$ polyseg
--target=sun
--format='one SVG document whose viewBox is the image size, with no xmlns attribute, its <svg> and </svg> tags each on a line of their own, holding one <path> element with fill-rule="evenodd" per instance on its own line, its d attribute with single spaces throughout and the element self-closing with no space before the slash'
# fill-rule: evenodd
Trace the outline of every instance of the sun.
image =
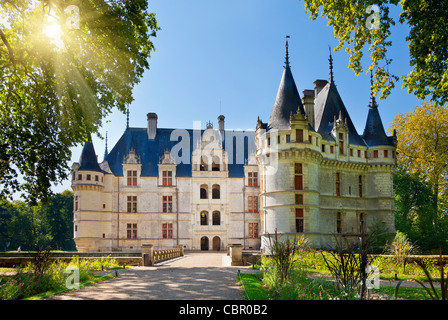
<svg viewBox="0 0 448 320">
<path fill-rule="evenodd" d="M 51 43 L 55 44 L 58 48 L 62 48 L 63 47 L 62 36 L 62 30 L 56 19 L 52 17 L 48 17 L 47 22 L 46 20 L 45 25 L 42 30 L 45 35 L 50 39 Z"/>
</svg>

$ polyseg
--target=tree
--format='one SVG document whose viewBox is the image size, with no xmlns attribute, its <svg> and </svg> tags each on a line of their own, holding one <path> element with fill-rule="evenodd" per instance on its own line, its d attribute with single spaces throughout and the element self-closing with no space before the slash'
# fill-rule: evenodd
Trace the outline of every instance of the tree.
<svg viewBox="0 0 448 320">
<path fill-rule="evenodd" d="M 395 26 L 397 18 L 391 17 L 391 8 L 401 7 L 401 12 L 398 21 L 409 26 L 409 34 L 406 38 L 409 44 L 410 64 L 412 71 L 406 75 L 401 75 L 403 86 L 407 88 L 409 93 L 413 93 L 420 99 L 430 98 L 432 102 L 443 106 L 448 99 L 448 71 L 447 67 L 448 51 L 448 1 L 426 0 L 354 0 L 350 1 L 340 0 L 331 1 L 321 0 L 305 0 L 305 11 L 310 14 L 311 19 L 315 20 L 319 15 L 328 19 L 328 25 L 332 26 L 335 37 L 339 42 L 336 52 L 344 47 L 350 57 L 349 67 L 358 75 L 364 70 L 361 61 L 366 51 L 370 55 L 371 63 L 366 71 L 374 71 L 375 84 L 373 88 L 375 95 L 381 90 L 381 98 L 386 98 L 400 77 L 388 71 L 393 59 L 387 58 L 387 51 L 392 45 L 390 38 L 393 26 Z"/>
<path fill-rule="evenodd" d="M 95 0 L 79 1 L 57 0 L 24 1 L 19 0 L 1 0 L 0 16 L 5 19 L 0 21 L 0 128 L 0 200 L 4 200 L 19 191 L 28 193 L 24 198 L 34 205 L 40 199 L 46 201 L 51 194 L 50 186 L 67 178 L 69 170 L 70 148 L 89 139 L 91 134 L 96 132 L 101 125 L 101 120 L 115 108 L 123 112 L 132 101 L 132 89 L 140 80 L 145 69 L 149 68 L 148 60 L 154 47 L 150 39 L 159 30 L 154 13 L 147 13 L 148 5 L 147 0 Z"/>
</svg>

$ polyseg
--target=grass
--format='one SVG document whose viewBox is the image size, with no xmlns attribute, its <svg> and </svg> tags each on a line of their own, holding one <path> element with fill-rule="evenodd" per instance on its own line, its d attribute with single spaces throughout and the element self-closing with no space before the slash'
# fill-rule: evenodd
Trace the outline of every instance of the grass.
<svg viewBox="0 0 448 320">
<path fill-rule="evenodd" d="M 297 262 L 287 282 L 280 285 L 276 279 L 274 270 L 275 265 L 269 258 L 263 257 L 261 266 L 255 267 L 261 271 L 257 274 L 241 274 L 239 284 L 245 288 L 245 299 L 250 300 L 265 300 L 269 299 L 278 300 L 322 300 L 345 299 L 356 299 L 356 296 L 350 297 L 345 296 L 338 291 L 328 277 L 324 277 L 330 275 L 325 265 L 322 255 L 330 256 L 327 252 L 312 250 L 298 253 Z M 414 279 L 425 282 L 427 279 L 421 268 L 418 267 L 416 263 L 408 263 L 405 269 L 399 264 L 389 257 L 382 256 L 378 256 L 373 263 L 380 268 L 380 279 L 387 280 L 395 280 L 395 274 L 400 280 L 403 279 L 409 280 Z M 398 293 L 398 299 L 411 300 L 429 300 L 430 298 L 425 289 L 419 286 L 411 287 L 406 287 L 402 285 Z M 379 289 L 370 291 L 369 299 L 386 299 L 390 300 L 395 298 L 395 285 L 388 286 L 382 285 Z M 430 261 L 430 275 L 437 281 L 441 277 L 435 261 Z"/>
</svg>

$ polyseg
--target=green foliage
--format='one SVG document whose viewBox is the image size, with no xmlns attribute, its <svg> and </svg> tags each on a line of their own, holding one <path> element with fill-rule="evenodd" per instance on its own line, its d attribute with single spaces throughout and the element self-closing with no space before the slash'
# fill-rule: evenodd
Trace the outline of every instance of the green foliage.
<svg viewBox="0 0 448 320">
<path fill-rule="evenodd" d="M 149 68 L 148 60 L 154 47 L 150 39 L 159 30 L 154 14 L 148 12 L 148 0 L 90 0 L 86 1 L 48 0 L 30 1 L 12 0 L 1 2 L 0 11 L 0 68 L 0 147 L 0 199 L 5 199 L 17 191 L 25 192 L 25 199 L 34 205 L 38 200 L 46 200 L 51 193 L 50 186 L 67 178 L 71 156 L 70 148 L 90 139 L 90 135 L 98 130 L 103 119 L 115 108 L 123 112 L 133 99 L 132 91 L 143 75 L 144 70 Z M 53 38 L 44 32 L 52 20 L 59 26 L 61 32 L 58 38 Z M 75 5 L 79 10 L 79 22 L 76 27 L 68 23 L 75 16 L 65 11 L 69 5 Z"/>
<path fill-rule="evenodd" d="M 448 99 L 448 71 L 446 67 L 448 52 L 448 36 L 446 32 L 448 28 L 448 3 L 444 1 L 416 0 L 379 0 L 375 1 L 365 0 L 346 1 L 304 0 L 306 13 L 310 13 L 310 18 L 314 20 L 319 16 L 327 19 L 327 25 L 331 26 L 335 37 L 339 42 L 336 52 L 344 47 L 350 58 L 349 67 L 358 75 L 365 70 L 372 71 L 376 80 L 374 86 L 375 95 L 381 90 L 381 98 L 386 98 L 399 80 L 400 76 L 390 72 L 389 67 L 393 60 L 387 57 L 387 51 L 392 45 L 391 36 L 397 21 L 409 25 L 409 34 L 406 38 L 409 44 L 410 64 L 412 71 L 406 75 L 401 75 L 403 86 L 422 100 L 428 98 L 442 106 Z M 371 63 L 368 68 L 363 68 L 362 59 L 365 54 L 370 54 Z M 370 5 L 376 5 L 379 10 L 377 17 Z M 367 23 L 373 21 L 373 28 Z M 398 11 L 399 17 L 392 16 Z"/>
<path fill-rule="evenodd" d="M 18 268 L 15 275 L 7 277 L 6 276 L 0 277 L 0 300 L 14 300 L 28 298 L 35 295 L 50 291 L 54 293 L 60 293 L 67 290 L 66 281 L 69 274 L 65 272 L 69 266 L 75 266 L 79 268 L 80 276 L 79 280 L 81 284 L 90 282 L 95 278 L 92 271 L 106 270 L 119 267 L 118 262 L 114 259 L 110 258 L 88 259 L 81 259 L 77 256 L 66 262 L 58 260 L 48 265 L 43 273 L 34 273 L 35 265 L 31 263 L 24 268 Z"/>
<path fill-rule="evenodd" d="M 6 203 L 0 206 L 0 251 L 16 250 L 20 246 L 23 251 L 28 250 L 36 250 L 38 245 L 44 248 L 49 247 L 53 249 L 72 251 L 76 249 L 73 237 L 73 193 L 69 191 L 64 192 L 50 197 L 47 205 L 43 205 L 39 203 L 35 206 L 31 206 L 23 202 Z"/>
<path fill-rule="evenodd" d="M 416 248 L 409 240 L 404 233 L 400 232 L 397 232 L 394 240 L 390 245 L 388 249 L 389 253 L 393 255 L 395 259 L 399 264 L 403 265 L 403 273 L 405 270 L 405 266 L 409 255 L 413 254 Z"/>
</svg>

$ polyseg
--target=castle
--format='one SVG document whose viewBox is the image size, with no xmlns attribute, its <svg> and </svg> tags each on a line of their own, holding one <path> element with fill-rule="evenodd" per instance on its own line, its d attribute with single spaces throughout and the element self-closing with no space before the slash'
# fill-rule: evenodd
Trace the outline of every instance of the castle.
<svg viewBox="0 0 448 320">
<path fill-rule="evenodd" d="M 196 122 L 193 129 L 170 129 L 157 127 L 157 113 L 147 113 L 147 128 L 129 128 L 129 119 L 125 131 L 111 151 L 106 150 L 103 162 L 99 163 L 92 143 L 88 142 L 84 145 L 79 162 L 72 164 L 72 188 L 74 192 L 74 237 L 78 251 L 140 251 L 142 244 L 152 244 L 156 247 L 167 248 L 182 245 L 188 250 L 224 250 L 228 244 L 240 244 L 246 249 L 267 248 L 269 236 L 276 232 L 286 237 L 304 234 L 315 248 L 332 246 L 334 237 L 357 237 L 370 226 L 380 222 L 394 234 L 394 208 L 392 171 L 395 165 L 396 136 L 386 136 L 375 99 L 371 96 L 364 134 L 358 134 L 343 103 L 333 79 L 332 59 L 330 54 L 330 81 L 318 80 L 314 81 L 314 90 L 304 90 L 301 98 L 295 84 L 289 63 L 288 42 L 286 42 L 286 59 L 283 73 L 269 121 L 265 123 L 258 119 L 255 131 L 225 130 L 225 116 L 218 116 L 218 129 L 208 122 L 205 130 Z"/>
</svg>

